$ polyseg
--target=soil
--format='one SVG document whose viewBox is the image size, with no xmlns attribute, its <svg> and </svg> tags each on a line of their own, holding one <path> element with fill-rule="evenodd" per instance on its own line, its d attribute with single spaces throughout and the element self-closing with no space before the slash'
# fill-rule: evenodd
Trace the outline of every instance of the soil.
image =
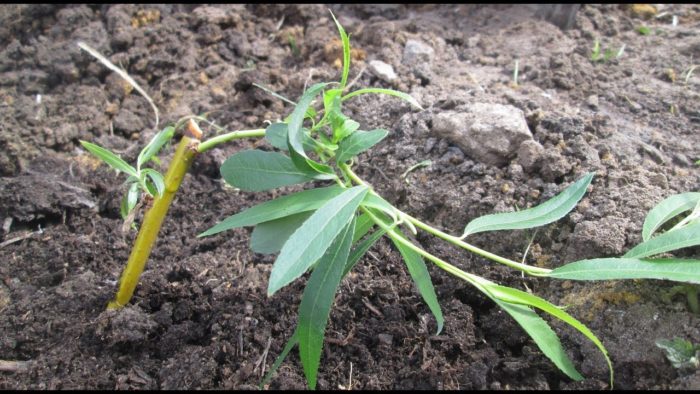
<svg viewBox="0 0 700 394">
<path fill-rule="evenodd" d="M 248 247 L 251 229 L 238 229 L 200 240 L 194 236 L 230 214 L 300 187 L 255 194 L 225 188 L 217 168 L 232 152 L 264 144 L 242 140 L 199 156 L 179 191 L 130 305 L 119 311 L 106 311 L 136 233 L 122 233 L 119 207 L 124 180 L 80 149 L 79 139 L 90 140 L 119 152 L 128 161 L 135 161 L 139 148 L 155 133 L 153 112 L 145 99 L 75 44 L 82 40 L 125 69 L 156 100 L 163 126 L 187 115 L 204 113 L 228 130 L 256 128 L 287 115 L 291 107 L 251 85 L 258 82 L 293 100 L 311 83 L 338 79 L 336 29 L 324 5 L 4 5 L 0 10 L 0 218 L 3 224 L 0 256 L 0 360 L 25 362 L 20 369 L 0 372 L 1 389 L 254 389 L 293 331 L 305 276 L 269 298 L 264 294 L 274 256 L 255 254 Z M 382 127 L 392 132 L 384 142 L 362 156 L 358 173 L 399 208 L 455 235 L 475 216 L 539 204 L 590 170 L 597 174 L 587 194 L 572 214 L 535 232 L 513 231 L 474 235 L 471 242 L 519 261 L 532 238 L 526 262 L 552 268 L 576 259 L 620 255 L 639 242 L 645 213 L 667 195 L 699 189 L 700 72 L 688 72 L 700 56 L 700 6 L 666 4 L 652 16 L 623 5 L 584 5 L 567 32 L 536 18 L 533 7 L 522 5 L 352 5 L 330 6 L 350 34 L 355 51 L 351 80 L 372 59 L 391 64 L 399 79 L 388 83 L 366 70 L 355 86 L 383 86 L 409 92 L 427 109 L 420 112 L 389 96 L 361 96 L 347 103 L 348 112 L 367 129 Z M 573 382 L 557 370 L 516 323 L 474 289 L 434 267 L 429 267 L 446 320 L 441 335 L 393 246 L 382 239 L 342 283 L 329 322 L 318 387 L 332 389 L 608 389 L 608 371 L 601 354 L 587 339 L 557 321 L 552 323 L 585 381 Z M 466 270 L 506 285 L 528 289 L 579 317 L 603 341 L 613 362 L 617 389 L 700 389 L 700 371 L 675 370 L 653 341 L 677 336 L 700 344 L 700 318 L 690 312 L 682 296 L 665 297 L 675 283 L 660 281 L 578 282 L 523 278 L 520 273 L 421 235 L 416 239 L 429 251 Z M 539 149 L 527 150 L 499 166 L 481 163 L 432 130 L 434 116 L 446 111 L 461 111 L 473 103 L 507 104 L 522 110 Z M 267 387 L 305 389 L 303 370 L 294 351 Z M 417 68 L 402 62 L 406 41 L 414 39 L 434 49 Z M 623 55 L 604 62 L 592 62 L 590 56 L 596 37 L 604 49 L 625 47 Z M 400 174 L 426 158 L 432 165 L 413 171 L 404 182 Z M 515 59 L 519 61 L 518 86 L 512 84 Z M 697 256 L 698 248 L 679 252 L 679 256 Z M 652 34 L 639 34 L 638 26 L 649 26 Z"/>
</svg>

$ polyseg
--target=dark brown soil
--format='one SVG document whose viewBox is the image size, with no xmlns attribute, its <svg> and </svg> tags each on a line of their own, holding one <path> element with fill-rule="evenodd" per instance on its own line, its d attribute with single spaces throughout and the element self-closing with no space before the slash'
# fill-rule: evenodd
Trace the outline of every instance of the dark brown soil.
<svg viewBox="0 0 700 394">
<path fill-rule="evenodd" d="M 26 370 L 0 373 L 1 389 L 254 389 L 293 331 L 304 278 L 268 298 L 264 294 L 273 257 L 254 254 L 248 248 L 250 229 L 241 229 L 198 240 L 194 236 L 230 214 L 293 189 L 251 194 L 225 188 L 217 169 L 229 154 L 257 143 L 241 141 L 200 156 L 174 202 L 131 305 L 118 312 L 106 311 L 135 234 L 122 234 L 119 210 L 123 179 L 80 149 L 79 138 L 97 142 L 134 162 L 139 148 L 153 135 L 153 115 L 147 101 L 75 45 L 81 39 L 126 69 L 154 98 L 166 125 L 185 115 L 205 113 L 230 130 L 262 127 L 264 121 L 285 117 L 291 107 L 251 85 L 259 82 L 294 100 L 308 83 L 338 79 L 332 42 L 337 33 L 325 6 L 163 5 L 5 5 L 0 7 L 0 216 L 3 224 L 0 263 L 0 361 L 27 361 Z M 455 235 L 475 216 L 538 204 L 590 170 L 597 174 L 588 193 L 571 215 L 536 232 L 527 262 L 549 267 L 586 257 L 618 256 L 640 241 L 641 224 L 648 209 L 671 193 L 699 190 L 699 71 L 687 77 L 689 68 L 700 58 L 700 8 L 696 5 L 667 5 L 651 20 L 618 5 L 582 6 L 572 30 L 565 31 L 535 18 L 532 6 L 408 5 L 379 6 L 347 5 L 330 7 L 351 35 L 357 55 L 351 78 L 371 59 L 392 64 L 399 82 L 387 83 L 365 71 L 355 84 L 391 87 L 411 93 L 428 109 L 420 112 L 393 98 L 368 96 L 348 103 L 348 110 L 367 129 L 382 127 L 391 131 L 390 137 L 364 156 L 358 172 L 399 208 Z M 318 388 L 395 389 L 607 389 L 608 373 L 602 356 L 588 340 L 562 324 L 552 322 L 585 381 L 573 382 L 559 372 L 512 319 L 471 287 L 431 266 L 430 270 L 445 316 L 445 330 L 435 337 L 435 321 L 414 288 L 399 255 L 390 244 L 382 240 L 341 285 L 330 320 Z M 417 239 L 427 250 L 467 270 L 507 285 L 530 290 L 567 310 L 589 326 L 608 348 L 615 370 L 616 389 L 700 389 L 700 371 L 679 372 L 673 368 L 653 341 L 677 336 L 700 343 L 700 319 L 689 311 L 682 297 L 664 298 L 674 283 L 657 281 L 579 282 L 533 279 L 422 235 Z M 523 110 L 535 140 L 544 148 L 535 162 L 514 158 L 504 166 L 484 165 L 432 131 L 433 117 L 444 111 L 457 111 L 475 102 L 508 104 Z M 514 231 L 474 235 L 472 242 L 519 261 L 533 233 Z M 269 388 L 302 389 L 306 386 L 298 357 L 294 351 L 270 383 Z M 433 61 L 413 69 L 402 62 L 404 44 L 414 38 L 434 48 Z M 604 63 L 589 60 L 595 37 L 607 48 L 625 46 L 624 55 Z M 434 164 L 411 173 L 409 185 L 399 177 L 409 167 L 426 158 Z M 519 60 L 519 87 L 511 86 L 515 58 Z M 653 29 L 648 36 L 636 32 L 641 24 Z M 697 256 L 697 248 L 682 253 Z"/>
</svg>

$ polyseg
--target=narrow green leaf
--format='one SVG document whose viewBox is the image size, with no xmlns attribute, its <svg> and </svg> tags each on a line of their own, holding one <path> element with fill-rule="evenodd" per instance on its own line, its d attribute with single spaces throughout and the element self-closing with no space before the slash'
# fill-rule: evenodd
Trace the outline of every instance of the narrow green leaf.
<svg viewBox="0 0 700 394">
<path fill-rule="evenodd" d="M 474 219 L 466 227 L 462 238 L 475 233 L 486 231 L 520 229 L 531 228 L 541 226 L 555 221 L 565 216 L 568 212 L 572 210 L 585 193 L 587 188 L 593 177 L 593 173 L 589 173 L 568 187 L 556 196 L 545 202 L 537 206 L 517 212 L 500 213 L 487 215 Z"/>
<path fill-rule="evenodd" d="M 341 80 L 340 84 L 342 89 L 344 89 L 347 83 L 349 72 L 351 56 L 350 55 L 350 45 L 349 38 L 344 29 L 338 21 L 333 13 L 331 12 L 332 17 L 335 22 L 342 40 L 343 48 L 343 68 Z"/>
<path fill-rule="evenodd" d="M 297 104 L 289 99 L 277 93 L 271 89 L 263 85 L 256 83 L 252 83 L 252 85 L 258 88 L 279 99 L 292 105 L 292 106 L 296 106 Z"/>
<path fill-rule="evenodd" d="M 583 324 L 563 310 L 541 298 L 523 291 L 494 284 L 484 287 L 491 295 L 499 300 L 509 303 L 526 305 L 537 308 L 566 323 L 580 332 L 596 345 L 605 358 L 609 368 L 611 386 L 613 383 L 613 371 L 612 364 L 608 356 L 607 351 L 604 346 L 596 336 Z"/>
<path fill-rule="evenodd" d="M 299 170 L 289 157 L 277 152 L 267 152 L 259 150 L 246 150 L 232 155 L 222 165 L 220 171 L 225 181 L 231 185 L 247 191 L 260 191 L 309 181 L 315 179 L 316 174 L 312 172 Z"/>
<path fill-rule="evenodd" d="M 329 89 L 324 92 L 323 98 L 324 106 L 324 110 L 325 116 L 329 116 L 336 111 L 340 111 L 340 99 L 342 95 L 342 89 L 338 88 L 336 89 Z"/>
<path fill-rule="evenodd" d="M 260 204 L 228 217 L 224 220 L 198 236 L 199 237 L 207 236 L 231 229 L 246 226 L 252 226 L 302 212 L 310 211 L 318 209 L 329 200 L 341 194 L 345 189 L 337 185 L 333 186 L 311 189 L 291 194 Z"/>
<path fill-rule="evenodd" d="M 518 324 L 522 327 L 538 346 L 545 356 L 551 360 L 559 369 L 572 379 L 578 381 L 584 379 L 576 369 L 571 360 L 566 353 L 557 335 L 551 328 L 548 323 L 539 316 L 528 306 L 510 303 L 491 297 L 498 305 L 515 319 Z"/>
<path fill-rule="evenodd" d="M 127 192 L 122 201 L 120 208 L 120 212 L 122 219 L 125 219 L 132 210 L 133 210 L 137 203 L 140 192 L 139 184 L 136 182 L 132 182 Z"/>
<path fill-rule="evenodd" d="M 273 374 L 278 370 L 280 366 L 294 346 L 299 343 L 298 336 L 298 329 L 295 329 L 294 334 L 290 337 L 285 346 L 280 354 L 275 360 L 273 364 L 268 372 L 260 383 L 259 388 L 262 389 L 271 379 Z"/>
<path fill-rule="evenodd" d="M 312 211 L 306 211 L 277 219 L 261 223 L 256 226 L 251 235 L 250 244 L 252 250 L 258 253 L 271 254 L 279 252 L 284 244 L 293 233 L 311 216 Z"/>
<path fill-rule="evenodd" d="M 354 120 L 349 118 L 342 114 L 338 112 L 339 113 L 334 113 L 333 117 L 337 120 L 337 127 L 335 124 L 333 127 L 333 141 L 336 142 L 341 141 L 351 135 L 355 133 L 359 128 L 360 124 Z"/>
<path fill-rule="evenodd" d="M 149 178 L 152 182 L 155 187 L 157 196 L 162 196 L 165 190 L 165 185 L 163 176 L 159 172 L 155 170 L 150 168 L 146 168 L 141 171 L 141 173 Z M 156 196 L 152 193 L 151 194 L 152 196 Z"/>
<path fill-rule="evenodd" d="M 327 165 L 315 161 L 290 149 L 289 152 L 292 163 L 298 170 L 312 175 L 315 179 L 322 180 L 328 180 L 336 178 L 333 168 Z"/>
<path fill-rule="evenodd" d="M 381 141 L 388 135 L 388 131 L 383 129 L 377 129 L 370 131 L 357 131 L 355 132 L 345 139 L 340 141 L 338 150 L 336 153 L 336 161 L 339 163 L 345 162 L 349 160 L 353 157 L 367 150 Z"/>
<path fill-rule="evenodd" d="M 173 138 L 175 130 L 174 126 L 168 126 L 156 134 L 147 145 L 143 148 L 138 157 L 137 162 L 137 169 L 140 169 L 142 165 L 146 163 L 153 157 L 158 154 L 163 145 Z"/>
<path fill-rule="evenodd" d="M 288 125 L 288 142 L 292 150 L 296 151 L 297 153 L 305 158 L 308 158 L 305 153 L 303 147 L 303 134 L 302 130 L 303 122 L 306 116 L 307 109 L 311 104 L 313 100 L 328 83 L 319 83 L 312 86 L 306 91 L 305 91 L 291 115 L 290 114 Z"/>
<path fill-rule="evenodd" d="M 361 242 L 356 245 L 352 250 L 349 256 L 343 272 L 343 277 L 345 277 L 352 269 L 365 253 L 367 253 L 372 246 L 387 232 L 383 229 L 379 229 L 373 233 Z M 357 233 L 357 226 L 356 231 Z"/>
<path fill-rule="evenodd" d="M 131 166 L 118 156 L 106 149 L 98 145 L 82 140 L 80 142 L 82 146 L 94 155 L 116 170 L 138 178 L 136 169 Z"/>
<path fill-rule="evenodd" d="M 364 88 L 353 91 L 342 97 L 341 101 L 345 101 L 353 97 L 363 94 L 384 94 L 393 96 L 401 99 L 408 102 L 408 103 L 421 110 L 425 109 L 415 100 L 415 99 L 408 94 L 398 91 L 390 89 L 378 88 Z"/>
<path fill-rule="evenodd" d="M 581 280 L 608 280 L 631 279 L 648 279 L 671 280 L 681 282 L 696 283 L 700 284 L 700 260 L 670 259 L 607 258 L 583 260 L 570 263 L 553 270 L 544 276 L 562 279 Z"/>
<path fill-rule="evenodd" d="M 648 241 L 653 233 L 659 229 L 666 222 L 676 216 L 695 207 L 700 199 L 700 193 L 696 192 L 689 192 L 670 196 L 659 203 L 653 208 L 648 213 L 643 224 L 642 237 L 644 241 Z"/>
<path fill-rule="evenodd" d="M 309 388 L 315 389 L 317 375 L 325 333 L 331 307 L 334 300 L 336 291 L 342 278 L 342 274 L 350 249 L 355 226 L 355 220 L 351 220 L 339 234 L 328 248 L 312 273 L 303 294 L 299 310 L 298 330 L 299 334 L 299 352 Z"/>
<path fill-rule="evenodd" d="M 269 280 L 268 297 L 278 290 L 300 276 L 325 253 L 333 240 L 354 216 L 355 212 L 368 190 L 366 186 L 360 185 L 346 190 L 341 194 L 328 201 L 320 208 L 300 227 L 294 232 L 285 244 L 273 265 Z"/>
<path fill-rule="evenodd" d="M 418 253 L 392 238 L 392 240 L 402 256 L 405 262 L 409 272 L 419 292 L 431 311 L 435 317 L 437 322 L 437 336 L 441 332 L 444 324 L 444 318 L 428 271 L 422 257 Z M 406 236 L 397 228 L 396 233 L 400 236 L 407 240 Z"/>
<path fill-rule="evenodd" d="M 365 235 L 374 225 L 374 223 L 368 214 L 363 213 L 357 217 L 356 221 L 356 226 L 355 233 L 353 237 L 353 243 L 355 243 Z"/>
<path fill-rule="evenodd" d="M 636 246 L 627 252 L 623 257 L 632 258 L 641 258 L 650 256 L 700 244 L 700 223 L 694 223 L 674 230 L 666 232 Z"/>
<path fill-rule="evenodd" d="M 286 123 L 277 122 L 270 125 L 265 131 L 265 139 L 273 146 L 281 150 L 288 151 L 288 127 Z M 304 131 L 302 136 L 303 140 L 303 147 L 305 151 L 313 150 L 314 144 L 314 140 Z"/>
</svg>

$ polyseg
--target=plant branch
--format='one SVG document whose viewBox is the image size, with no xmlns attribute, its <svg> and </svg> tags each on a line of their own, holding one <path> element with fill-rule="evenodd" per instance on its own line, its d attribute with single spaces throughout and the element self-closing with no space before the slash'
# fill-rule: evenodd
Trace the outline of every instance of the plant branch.
<svg viewBox="0 0 700 394">
<path fill-rule="evenodd" d="M 197 149 L 199 153 L 205 152 L 211 149 L 220 144 L 230 141 L 238 139 L 246 138 L 250 138 L 265 137 L 265 129 L 255 129 L 253 130 L 247 130 L 235 131 L 220 135 L 209 139 L 205 141 L 200 144 Z"/>
<path fill-rule="evenodd" d="M 117 309 L 123 307 L 130 301 L 140 276 L 143 271 L 162 224 L 175 194 L 179 188 L 185 175 L 198 152 L 198 148 L 200 144 L 201 130 L 190 120 L 188 130 L 190 136 L 186 135 L 181 139 L 164 179 L 165 187 L 163 194 L 153 200 L 153 204 L 144 216 L 143 222 L 133 246 L 129 259 L 121 277 L 119 289 L 114 300 L 108 304 L 108 309 Z"/>
<path fill-rule="evenodd" d="M 532 275 L 545 275 L 552 270 L 532 266 L 514 261 L 497 255 L 467 243 L 456 237 L 443 232 L 395 208 L 398 214 L 402 216 L 415 226 L 429 233 L 455 245 L 481 256 L 491 260 L 522 271 Z M 350 167 L 343 163 L 339 163 L 339 167 L 350 179 L 359 184 L 364 185 L 370 188 L 370 193 L 376 194 L 371 186 L 354 173 Z"/>
<path fill-rule="evenodd" d="M 359 208 L 370 217 L 378 226 L 382 228 L 391 239 L 404 245 L 432 262 L 440 268 L 451 274 L 460 278 L 476 286 L 481 289 L 484 285 L 488 285 L 490 283 L 484 279 L 475 275 L 463 271 L 447 262 L 417 246 L 399 234 L 394 230 L 394 226 L 390 226 L 385 223 L 364 206 Z"/>
</svg>

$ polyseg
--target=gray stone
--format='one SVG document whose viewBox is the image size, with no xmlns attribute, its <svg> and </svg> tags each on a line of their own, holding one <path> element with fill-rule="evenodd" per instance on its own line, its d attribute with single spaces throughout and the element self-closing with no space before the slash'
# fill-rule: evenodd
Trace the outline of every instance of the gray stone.
<svg viewBox="0 0 700 394">
<path fill-rule="evenodd" d="M 392 66 L 382 61 L 378 60 L 371 60 L 368 64 L 369 71 L 374 75 L 379 78 L 387 82 L 391 82 L 397 79 L 397 75 L 394 70 Z"/>
<path fill-rule="evenodd" d="M 496 166 L 504 165 L 515 156 L 516 152 L 523 142 L 533 138 L 522 111 L 512 106 L 487 103 L 476 103 L 471 105 L 463 111 L 447 111 L 436 115 L 433 119 L 433 131 L 438 135 L 444 137 L 460 147 L 464 152 L 472 158 L 483 163 Z"/>
<path fill-rule="evenodd" d="M 626 240 L 625 236 L 625 232 L 628 222 L 625 218 L 609 216 L 596 221 L 582 221 L 577 224 L 567 243 L 566 258 L 567 261 L 574 261 L 582 259 L 603 257 L 608 256 L 618 256 L 623 252 Z"/>
<path fill-rule="evenodd" d="M 381 344 L 388 346 L 391 346 L 393 342 L 393 336 L 389 334 L 380 334 L 377 336 L 380 343 Z"/>
<path fill-rule="evenodd" d="M 587 105 L 592 109 L 597 110 L 599 107 L 599 100 L 597 95 L 592 95 L 587 98 Z"/>
<path fill-rule="evenodd" d="M 572 164 L 561 153 L 557 148 L 552 148 L 545 151 L 542 157 L 542 165 L 540 173 L 541 173 L 542 179 L 548 182 L 553 182 L 564 175 L 570 172 L 572 168 Z"/>
<path fill-rule="evenodd" d="M 669 161 L 663 153 L 659 150 L 653 146 L 640 141 L 640 146 L 642 151 L 650 156 L 656 163 L 660 164 L 664 164 Z"/>
<path fill-rule="evenodd" d="M 423 63 L 431 63 L 434 56 L 434 52 L 433 48 L 422 42 L 414 40 L 407 40 L 404 49 L 403 56 L 403 60 L 404 64 L 409 65 L 415 65 Z"/>
<path fill-rule="evenodd" d="M 534 140 L 525 140 L 520 146 L 517 152 L 518 163 L 521 165 L 524 170 L 529 172 L 537 169 L 541 163 L 541 159 L 545 149 L 540 143 Z"/>
<path fill-rule="evenodd" d="M 218 7 L 210 6 L 200 6 L 193 10 L 192 14 L 197 21 L 201 24 L 214 25 L 222 25 L 231 24 L 233 17 L 226 10 Z"/>
</svg>

